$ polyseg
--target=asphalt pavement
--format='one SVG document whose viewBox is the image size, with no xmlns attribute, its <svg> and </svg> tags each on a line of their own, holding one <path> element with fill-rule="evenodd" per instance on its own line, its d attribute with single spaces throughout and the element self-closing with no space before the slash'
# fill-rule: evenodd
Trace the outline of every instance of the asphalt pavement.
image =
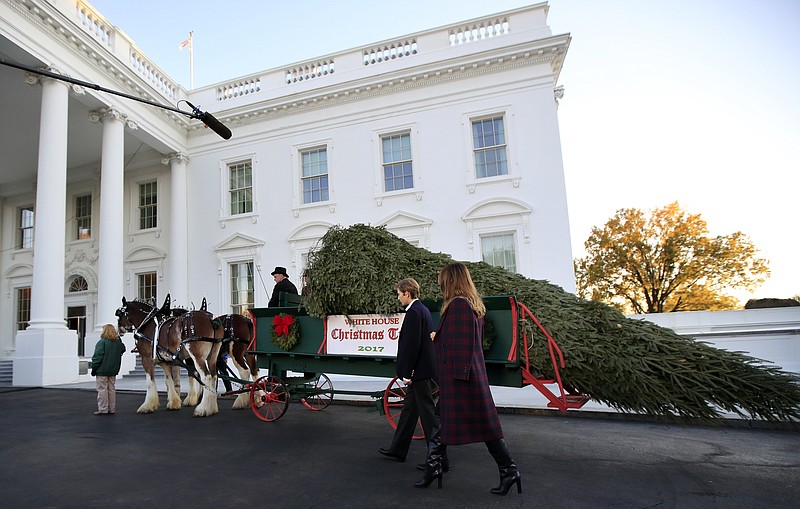
<svg viewBox="0 0 800 509">
<path fill-rule="evenodd" d="M 86 389 L 0 387 L 0 505 L 5 508 L 100 508 L 181 507 L 346 508 L 479 508 L 502 507 L 574 508 L 718 508 L 777 509 L 797 507 L 800 494 L 800 435 L 797 431 L 738 427 L 711 427 L 599 418 L 579 419 L 556 415 L 500 414 L 507 442 L 523 476 L 523 494 L 512 490 L 505 498 L 488 493 L 498 482 L 497 468 L 482 443 L 453 447 L 448 451 L 453 469 L 444 476 L 443 488 L 416 489 L 412 483 L 421 476 L 414 466 L 425 458 L 424 442 L 414 441 L 407 462 L 401 463 L 381 457 L 376 450 L 389 444 L 393 432 L 383 416 L 356 402 L 338 403 L 316 413 L 295 402 L 278 422 L 260 422 L 249 409 L 231 411 L 229 399 L 220 399 L 220 414 L 206 418 L 194 418 L 189 408 L 168 412 L 162 408 L 149 415 L 136 414 L 144 393 L 120 390 L 115 416 L 94 416 L 96 392 Z"/>
</svg>

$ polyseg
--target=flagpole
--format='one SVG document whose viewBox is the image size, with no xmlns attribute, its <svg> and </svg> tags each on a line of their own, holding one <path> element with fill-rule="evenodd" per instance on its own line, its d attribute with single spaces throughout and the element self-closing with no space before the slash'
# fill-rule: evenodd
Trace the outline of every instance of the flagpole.
<svg viewBox="0 0 800 509">
<path fill-rule="evenodd" d="M 193 82 L 193 43 L 192 38 L 193 40 L 193 30 L 189 36 L 189 43 L 190 65 L 190 90 L 193 90 L 194 87 Z"/>
<path fill-rule="evenodd" d="M 193 80 L 193 31 L 190 31 L 188 38 L 181 43 L 178 47 L 180 52 L 187 45 L 189 46 L 190 62 L 190 90 L 194 89 Z"/>
</svg>

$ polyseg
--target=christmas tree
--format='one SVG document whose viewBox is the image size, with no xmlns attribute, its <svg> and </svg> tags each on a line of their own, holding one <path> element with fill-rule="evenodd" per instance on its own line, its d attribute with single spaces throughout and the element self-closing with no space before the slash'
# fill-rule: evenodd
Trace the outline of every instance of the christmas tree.
<svg viewBox="0 0 800 509">
<path fill-rule="evenodd" d="M 740 352 L 727 351 L 676 333 L 647 321 L 628 319 L 614 308 L 598 302 L 583 300 L 546 281 L 530 279 L 484 263 L 465 262 L 478 289 L 483 296 L 511 294 L 530 309 L 561 348 L 567 367 L 560 372 L 565 385 L 619 410 L 657 415 L 673 415 L 710 420 L 719 417 L 722 410 L 753 418 L 781 421 L 797 421 L 800 417 L 800 380 L 796 375 Z M 427 299 L 442 299 L 436 278 L 440 269 L 454 260 L 449 255 L 418 248 L 381 228 L 356 225 L 348 228 L 332 227 L 309 256 L 309 291 L 304 301 L 308 314 L 319 317 L 330 314 L 393 313 L 401 310 L 393 288 L 400 279 L 411 276 L 420 283 L 422 295 Z M 524 330 L 535 339 L 529 345 L 530 362 L 549 377 L 553 375 L 546 342 L 540 332 L 526 320 L 519 320 L 520 339 Z"/>
</svg>

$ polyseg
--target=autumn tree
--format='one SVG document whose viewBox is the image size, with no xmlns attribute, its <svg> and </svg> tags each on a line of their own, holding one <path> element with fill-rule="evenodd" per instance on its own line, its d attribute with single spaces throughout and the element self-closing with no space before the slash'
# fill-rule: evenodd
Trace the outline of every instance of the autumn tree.
<svg viewBox="0 0 800 509">
<path fill-rule="evenodd" d="M 724 293 L 731 289 L 753 290 L 769 276 L 768 261 L 757 256 L 758 251 L 748 237 L 741 232 L 715 237 L 710 236 L 705 222 L 699 214 L 689 214 L 676 202 L 653 210 L 648 214 L 638 209 L 621 209 L 600 228 L 594 227 L 585 243 L 587 256 L 574 260 L 578 293 L 580 297 L 614 305 L 622 310 L 638 313 L 656 313 L 677 311 L 733 309 L 738 306 L 738 300 Z"/>
</svg>

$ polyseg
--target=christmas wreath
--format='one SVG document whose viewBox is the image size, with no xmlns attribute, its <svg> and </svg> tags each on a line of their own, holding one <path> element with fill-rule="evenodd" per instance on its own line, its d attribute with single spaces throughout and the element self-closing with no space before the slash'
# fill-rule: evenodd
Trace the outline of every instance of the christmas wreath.
<svg viewBox="0 0 800 509">
<path fill-rule="evenodd" d="M 275 345 L 286 351 L 291 350 L 297 343 L 299 339 L 299 324 L 292 315 L 281 313 L 273 317 L 272 341 Z"/>
</svg>

